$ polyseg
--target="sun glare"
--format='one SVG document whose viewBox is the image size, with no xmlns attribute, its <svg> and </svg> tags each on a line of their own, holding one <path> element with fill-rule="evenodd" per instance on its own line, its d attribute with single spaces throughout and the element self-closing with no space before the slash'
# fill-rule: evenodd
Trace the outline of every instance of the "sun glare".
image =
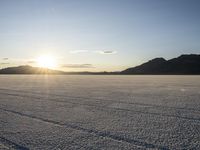
<svg viewBox="0 0 200 150">
<path fill-rule="evenodd" d="M 56 61 L 54 57 L 46 55 L 47 56 L 43 55 L 45 56 L 41 56 L 37 59 L 37 63 L 39 67 L 45 68 L 49 68 L 53 69 L 56 68 Z"/>
</svg>

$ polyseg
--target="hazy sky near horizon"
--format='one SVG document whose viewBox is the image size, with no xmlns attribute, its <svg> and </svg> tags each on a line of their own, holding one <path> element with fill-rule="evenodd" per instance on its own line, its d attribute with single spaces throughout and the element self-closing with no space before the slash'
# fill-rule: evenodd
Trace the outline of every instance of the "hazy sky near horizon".
<svg viewBox="0 0 200 150">
<path fill-rule="evenodd" d="M 178 56 L 182 54 L 196 53 L 200 53 L 200 0 L 0 0 L 0 67 L 17 65 L 34 64 L 35 59 L 42 55 L 50 55 L 54 56 L 57 62 L 58 68 L 68 71 L 78 71 L 82 70 L 95 71 L 101 71 L 105 70 L 110 71 L 122 70 L 128 67 L 134 66 L 156 57 L 163 57 L 167 59 Z"/>
</svg>

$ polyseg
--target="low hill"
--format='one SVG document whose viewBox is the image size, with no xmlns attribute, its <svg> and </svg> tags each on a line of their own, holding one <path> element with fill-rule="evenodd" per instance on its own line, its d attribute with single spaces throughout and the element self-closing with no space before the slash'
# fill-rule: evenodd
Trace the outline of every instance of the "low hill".
<svg viewBox="0 0 200 150">
<path fill-rule="evenodd" d="M 11 67 L 2 69 L 0 70 L 0 74 L 64 74 L 64 72 L 50 69 L 44 68 L 34 67 L 26 65 L 26 66 Z"/>
<path fill-rule="evenodd" d="M 71 75 L 110 75 L 119 74 L 119 72 L 86 72 L 88 71 L 82 72 L 67 72 L 55 70 L 50 69 L 46 68 L 33 67 L 28 65 L 24 65 L 26 66 L 11 67 L 5 68 L 0 70 L 0 74 L 54 74 Z"/>
<path fill-rule="evenodd" d="M 182 55 L 176 58 L 170 59 L 171 60 L 166 60 L 163 58 L 156 58 L 145 63 L 141 65 L 131 68 L 129 68 L 121 72 L 121 74 L 170 74 L 174 75 L 179 74 L 200 74 L 200 55 L 192 54 L 188 55 Z"/>
</svg>

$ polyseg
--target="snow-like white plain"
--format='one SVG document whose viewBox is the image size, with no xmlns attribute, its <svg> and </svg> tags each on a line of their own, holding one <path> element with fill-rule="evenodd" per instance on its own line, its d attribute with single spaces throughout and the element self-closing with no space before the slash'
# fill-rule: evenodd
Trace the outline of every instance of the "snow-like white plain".
<svg viewBox="0 0 200 150">
<path fill-rule="evenodd" d="M 200 149 L 200 76 L 120 76 L 74 75 L 70 76 L 54 75 L 0 75 L 0 149 L 12 149 L 23 150 L 32 149 L 49 150 L 80 149 L 84 150 L 103 149 L 111 149 L 115 150 L 120 149 L 179 149 Z"/>
</svg>

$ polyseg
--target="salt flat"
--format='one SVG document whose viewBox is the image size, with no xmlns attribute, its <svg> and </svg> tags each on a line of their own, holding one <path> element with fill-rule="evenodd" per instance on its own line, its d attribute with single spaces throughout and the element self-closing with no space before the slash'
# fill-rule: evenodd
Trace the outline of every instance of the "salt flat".
<svg viewBox="0 0 200 150">
<path fill-rule="evenodd" d="M 0 75 L 0 149 L 39 149 L 43 150 L 48 149 L 111 149 L 115 150 L 120 149 L 200 149 L 200 76 L 109 76 L 75 75 L 71 76 L 53 75 Z"/>
</svg>

